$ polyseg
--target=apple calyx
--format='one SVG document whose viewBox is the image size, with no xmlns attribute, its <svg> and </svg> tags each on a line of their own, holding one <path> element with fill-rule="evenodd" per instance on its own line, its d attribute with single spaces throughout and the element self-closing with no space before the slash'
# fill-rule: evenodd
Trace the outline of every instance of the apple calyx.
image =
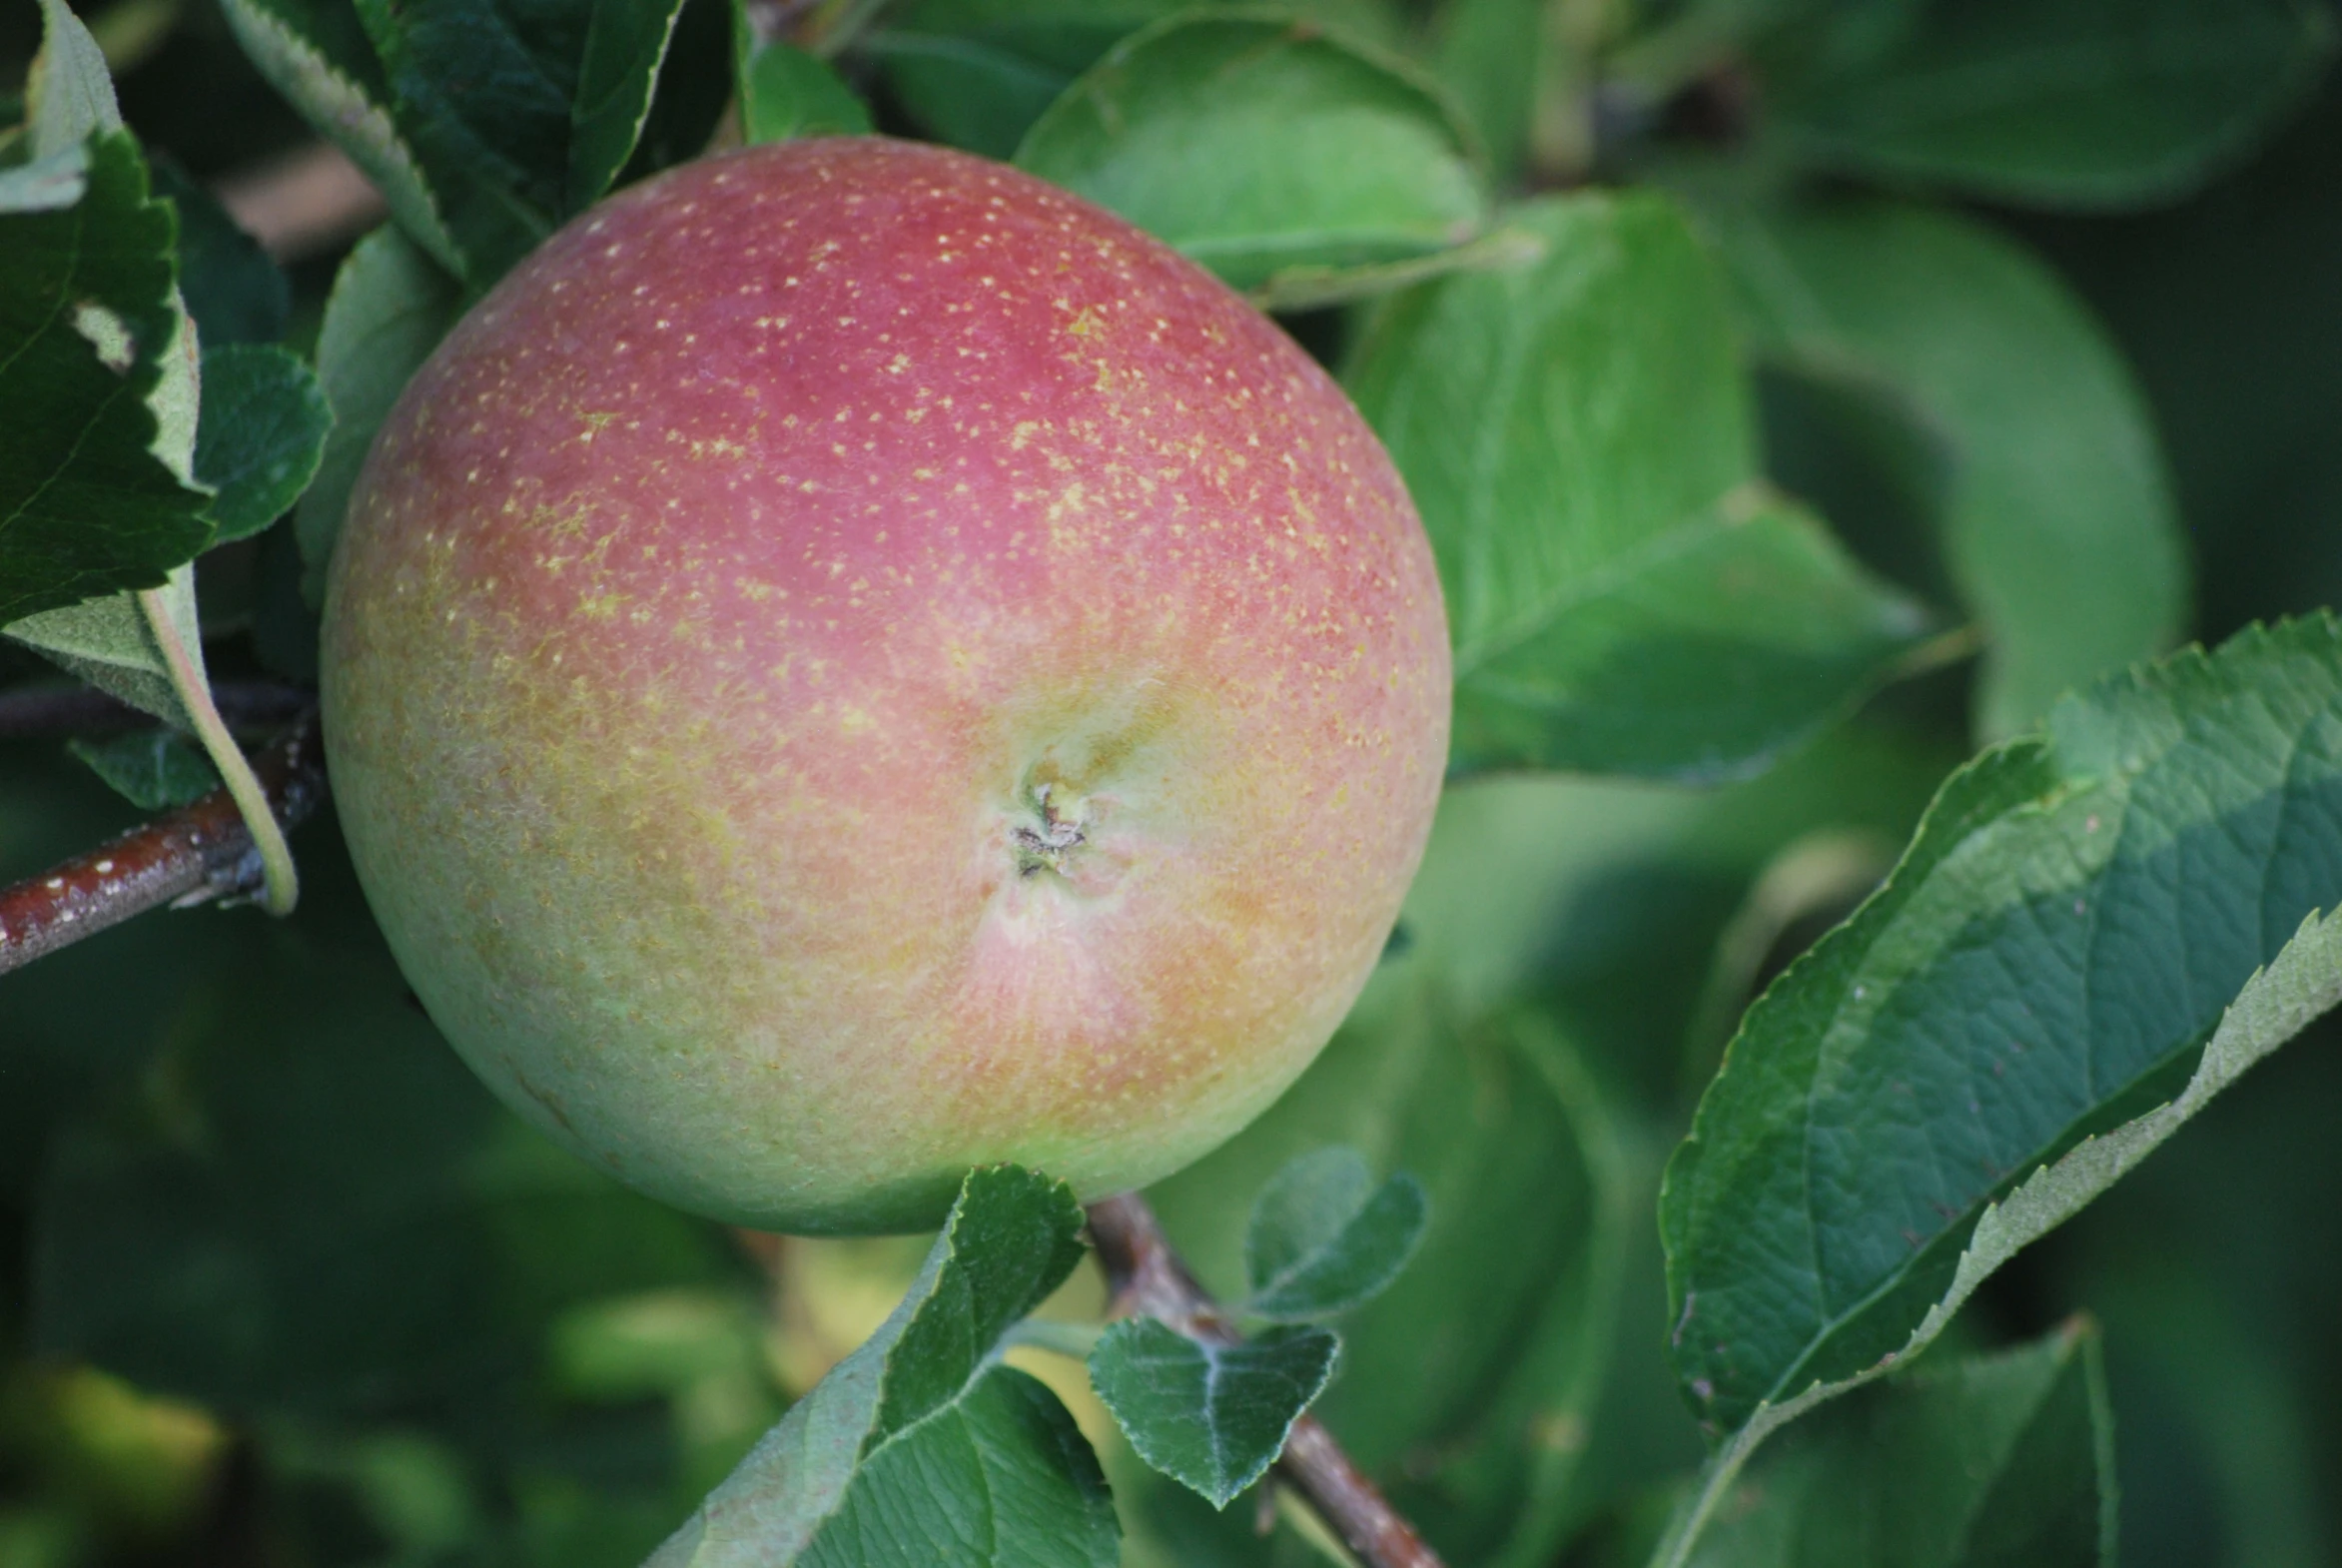
<svg viewBox="0 0 2342 1568">
<path fill-rule="evenodd" d="M 1030 879 L 1046 869 L 1062 877 L 1067 874 L 1069 853 L 1088 841 L 1083 825 L 1087 816 L 1078 800 L 1071 811 L 1062 816 L 1053 803 L 1054 784 L 1043 782 L 1027 790 L 1040 826 L 1025 821 L 1012 827 L 1011 838 L 1020 877 Z"/>
</svg>

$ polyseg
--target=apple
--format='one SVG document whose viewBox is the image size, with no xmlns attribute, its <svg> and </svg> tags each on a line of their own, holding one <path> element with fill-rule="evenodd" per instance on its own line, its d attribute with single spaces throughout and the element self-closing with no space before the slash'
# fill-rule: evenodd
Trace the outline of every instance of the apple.
<svg viewBox="0 0 2342 1568">
<path fill-rule="evenodd" d="M 1446 756 L 1451 666 L 1437 576 L 1418 518 L 1384 451 L 1333 383 L 1268 322 L 1197 267 L 1106 212 L 1005 166 L 932 147 L 864 137 L 759 147 L 685 166 L 619 194 L 561 230 L 469 313 L 407 388 L 370 452 L 332 568 L 322 650 L 331 779 L 364 888 L 405 976 L 450 1043 L 503 1099 L 554 1138 L 651 1195 L 736 1223 L 817 1233 L 898 1229 L 936 1223 L 968 1167 L 1016 1160 L 1100 1196 L 1166 1176 L 1241 1129 L 1319 1052 L 1376 962 L 1426 839 Z"/>
</svg>

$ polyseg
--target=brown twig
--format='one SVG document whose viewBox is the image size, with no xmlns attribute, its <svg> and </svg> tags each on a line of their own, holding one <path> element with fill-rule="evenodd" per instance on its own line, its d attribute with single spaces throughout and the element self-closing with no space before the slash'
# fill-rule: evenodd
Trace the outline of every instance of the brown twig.
<svg viewBox="0 0 2342 1568">
<path fill-rule="evenodd" d="M 265 882 L 259 854 L 228 791 L 221 788 L 179 811 L 159 817 L 89 852 L 0 891 L 0 975 L 150 909 L 257 895 Z M 308 817 L 325 798 L 326 784 L 319 728 L 314 711 L 306 714 L 290 736 L 255 759 L 254 766 L 275 817 L 289 830 Z"/>
<path fill-rule="evenodd" d="M 153 727 L 158 719 L 86 684 L 41 684 L 0 690 L 0 741 L 116 733 Z M 267 681 L 217 682 L 210 688 L 222 717 L 235 731 L 275 731 L 298 719 L 314 702 L 315 696 L 296 687 Z"/>
<path fill-rule="evenodd" d="M 1135 1193 L 1091 1203 L 1088 1210 L 1091 1234 L 1107 1272 L 1116 1313 L 1149 1315 L 1183 1333 L 1206 1342 L 1228 1344 L 1241 1339 L 1228 1317 L 1194 1279 L 1169 1242 L 1150 1206 Z M 1276 1467 L 1279 1475 L 1305 1497 L 1369 1568 L 1442 1568 L 1441 1559 L 1356 1467 L 1323 1425 L 1305 1413 L 1293 1424 Z"/>
</svg>

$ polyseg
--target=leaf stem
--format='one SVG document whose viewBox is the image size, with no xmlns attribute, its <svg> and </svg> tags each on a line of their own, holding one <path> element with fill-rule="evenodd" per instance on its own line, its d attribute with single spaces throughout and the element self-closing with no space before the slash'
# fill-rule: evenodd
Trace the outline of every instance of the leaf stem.
<svg viewBox="0 0 2342 1568">
<path fill-rule="evenodd" d="M 1091 1235 L 1108 1275 L 1115 1313 L 1149 1315 L 1189 1336 L 1211 1342 L 1236 1343 L 1241 1338 L 1218 1303 L 1196 1281 L 1171 1246 L 1146 1200 L 1133 1192 L 1088 1205 Z M 1323 1425 L 1305 1413 L 1293 1423 L 1276 1467 L 1278 1474 L 1306 1499 L 1369 1568 L 1443 1568 L 1442 1560 L 1357 1468 Z"/>
<path fill-rule="evenodd" d="M 259 854 L 265 878 L 261 902 L 270 914 L 281 917 L 291 914 L 298 900 L 298 877 L 291 852 L 266 791 L 220 715 L 205 676 L 182 637 L 161 589 L 140 590 L 136 598 L 149 630 L 163 656 L 174 689 L 196 727 L 197 736 L 213 760 Z"/>
<path fill-rule="evenodd" d="M 252 892 L 260 885 L 262 870 L 246 817 L 225 787 L 179 811 L 167 814 L 42 874 L 0 889 L 0 975 L 145 911 L 167 905 L 179 907 Z M 326 794 L 319 729 L 313 711 L 284 742 L 261 755 L 257 772 L 275 821 L 291 828 L 312 813 Z"/>
</svg>

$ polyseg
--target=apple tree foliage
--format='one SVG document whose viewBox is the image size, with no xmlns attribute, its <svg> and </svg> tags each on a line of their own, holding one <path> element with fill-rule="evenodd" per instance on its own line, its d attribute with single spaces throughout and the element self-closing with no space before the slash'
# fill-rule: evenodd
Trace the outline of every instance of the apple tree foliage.
<svg viewBox="0 0 2342 1568">
<path fill-rule="evenodd" d="M 375 426 L 465 304 L 602 193 L 718 144 L 881 132 L 1006 158 L 1131 218 L 1250 296 L 1336 371 L 1405 473 L 1435 548 L 1455 646 L 1451 786 L 1389 954 L 1325 1056 L 1259 1123 L 1148 1196 L 1231 1328 L 1114 1320 L 1072 1194 L 1042 1172 L 975 1171 L 933 1240 L 825 1242 L 731 1234 L 615 1188 L 496 1110 L 405 996 L 327 820 L 299 832 L 299 913 L 153 916 L 0 978 L 0 1565 L 1289 1565 L 1343 1558 L 1270 1467 L 1306 1408 L 1451 1563 L 1700 1565 L 2318 1563 L 2342 1557 L 2341 1065 L 2326 1015 L 2342 988 L 2342 100 L 2328 0 L 1293 0 L 1259 8 L 1105 0 L 41 0 L 0 13 L 0 879 L 16 879 L 239 773 L 216 691 L 312 682 L 321 573 Z M 325 145 L 372 186 L 355 219 L 249 236 L 256 190 L 301 202 L 283 159 Z M 70 681 L 89 681 L 160 720 L 63 733 L 30 720 Z"/>
</svg>

